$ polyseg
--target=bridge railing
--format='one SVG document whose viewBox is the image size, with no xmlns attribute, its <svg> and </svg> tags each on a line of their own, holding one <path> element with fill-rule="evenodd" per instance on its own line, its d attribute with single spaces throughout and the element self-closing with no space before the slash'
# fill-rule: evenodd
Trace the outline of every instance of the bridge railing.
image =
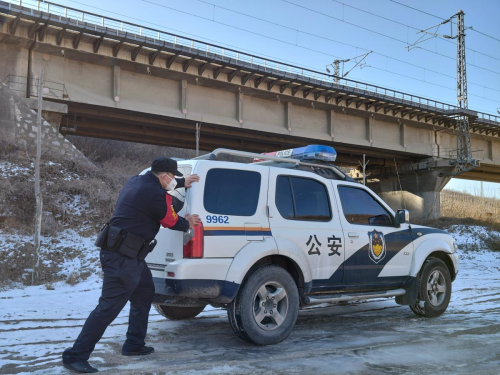
<svg viewBox="0 0 500 375">
<path fill-rule="evenodd" d="M 62 100 L 71 100 L 64 84 L 58 82 L 48 81 L 43 81 L 43 92 L 42 96 L 44 97 Z M 9 88 L 11 90 L 15 92 L 21 96 L 25 96 L 27 89 L 28 81 L 27 77 L 17 75 L 9 74 L 3 81 Z M 30 87 L 30 95 L 33 97 L 38 97 L 39 78 L 32 78 L 29 83 Z"/>
<path fill-rule="evenodd" d="M 420 108 L 446 111 L 459 108 L 457 106 L 391 89 L 344 78 L 336 77 L 330 74 L 301 67 L 243 52 L 161 30 L 74 8 L 43 0 L 9 0 L 9 7 L 20 9 L 27 8 L 33 11 L 45 12 L 60 18 L 64 18 L 70 21 L 97 28 L 105 28 L 107 32 L 126 32 L 132 38 L 136 37 L 147 38 L 156 43 L 167 42 L 175 45 L 187 47 L 197 54 L 201 59 L 205 55 L 216 55 L 236 62 L 242 62 L 246 65 L 258 67 L 260 72 L 269 72 L 295 75 L 307 82 L 326 84 L 336 90 L 348 89 L 348 91 L 363 95 L 373 96 L 407 105 L 415 106 Z M 500 125 L 500 116 L 483 113 L 478 113 L 479 118 L 496 125 Z"/>
</svg>

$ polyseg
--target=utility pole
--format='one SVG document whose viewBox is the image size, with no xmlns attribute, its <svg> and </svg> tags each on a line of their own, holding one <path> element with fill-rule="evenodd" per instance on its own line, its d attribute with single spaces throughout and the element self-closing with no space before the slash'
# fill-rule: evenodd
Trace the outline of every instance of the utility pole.
<svg viewBox="0 0 500 375">
<path fill-rule="evenodd" d="M 338 83 L 340 75 L 340 62 L 342 62 L 342 66 L 344 66 L 344 63 L 348 61 L 349 61 L 349 59 L 345 60 L 340 60 L 336 59 L 333 63 L 334 71 L 334 79 L 335 83 Z"/>
<path fill-rule="evenodd" d="M 459 12 L 439 24 L 417 32 L 424 35 L 411 45 L 406 47 L 409 50 L 413 49 L 418 44 L 435 37 L 441 37 L 447 39 L 457 39 L 457 104 L 459 108 L 464 110 L 457 114 L 455 118 L 456 122 L 457 144 L 457 154 L 455 162 L 455 167 L 450 175 L 458 175 L 479 166 L 479 161 L 473 158 L 471 146 L 469 126 L 469 119 L 466 114 L 468 107 L 465 43 L 465 30 L 464 17 L 465 13 L 461 9 Z M 437 34 L 439 27 L 450 22 L 450 35 Z M 455 37 L 453 35 L 453 19 L 456 19 L 457 28 Z M 429 30 L 435 28 L 437 32 L 429 32 Z M 426 39 L 422 39 L 426 35 L 431 35 Z"/>
<path fill-rule="evenodd" d="M 42 199 L 40 187 L 40 169 L 41 149 L 42 117 L 43 95 L 43 87 L 45 70 L 41 69 L 38 85 L 38 97 L 37 126 L 36 151 L 35 168 L 35 191 L 36 205 L 35 224 L 34 247 L 34 252 L 32 276 L 32 286 L 38 281 L 38 273 L 40 258 L 41 237 L 42 203 Z"/>
<path fill-rule="evenodd" d="M 345 77 L 355 68 L 359 66 L 361 68 L 365 65 L 364 61 L 369 54 L 374 51 L 370 51 L 368 52 L 352 58 L 341 60 L 337 59 L 333 61 L 333 63 L 326 65 L 326 72 L 330 73 L 328 66 L 332 66 L 334 70 L 334 83 L 338 83 L 340 79 Z M 344 74 L 344 64 L 354 59 L 356 62 L 356 64 Z M 342 64 L 342 75 L 340 72 L 340 64 Z M 358 57 L 360 60 L 358 61 Z"/>
<path fill-rule="evenodd" d="M 458 107 L 466 109 L 468 108 L 467 86 L 466 67 L 465 44 L 464 12 L 461 10 L 456 14 L 457 22 L 457 97 Z M 469 121 L 468 116 L 461 114 L 457 119 L 458 123 L 457 130 L 457 163 L 452 174 L 457 175 L 473 168 L 476 166 L 476 162 L 472 157 L 472 153 L 469 126 Z"/>
<path fill-rule="evenodd" d="M 196 155 L 198 158 L 199 154 L 199 143 L 201 127 L 201 123 L 196 123 L 196 135 L 195 133 L 196 141 Z"/>
</svg>

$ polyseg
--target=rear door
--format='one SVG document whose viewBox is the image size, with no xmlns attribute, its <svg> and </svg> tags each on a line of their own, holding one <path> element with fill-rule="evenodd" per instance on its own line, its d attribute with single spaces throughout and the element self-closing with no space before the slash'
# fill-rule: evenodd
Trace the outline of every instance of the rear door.
<svg viewBox="0 0 500 375">
<path fill-rule="evenodd" d="M 197 166 L 197 172 L 202 180 L 199 186 L 193 187 L 190 204 L 194 213 L 199 214 L 204 227 L 204 258 L 232 258 L 246 245 L 253 242 L 273 241 L 266 212 L 267 202 L 267 191 L 269 167 L 259 167 L 249 164 L 221 162 L 200 161 Z"/>
<path fill-rule="evenodd" d="M 313 290 L 327 289 L 341 283 L 342 277 L 342 265 L 344 258 L 344 240 L 335 201 L 331 199 L 332 193 L 332 187 L 327 180 L 312 174 L 305 176 L 303 172 L 278 168 L 270 168 L 269 187 L 270 225 L 280 253 L 286 253 L 290 247 L 301 250 L 307 258 L 311 268 L 313 280 Z"/>
</svg>

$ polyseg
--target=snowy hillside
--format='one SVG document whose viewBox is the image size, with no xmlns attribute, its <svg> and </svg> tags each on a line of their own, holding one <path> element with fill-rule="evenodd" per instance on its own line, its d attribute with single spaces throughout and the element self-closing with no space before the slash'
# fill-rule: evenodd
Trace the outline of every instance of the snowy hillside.
<svg viewBox="0 0 500 375">
<path fill-rule="evenodd" d="M 43 201 L 41 252 L 38 283 L 50 288 L 53 282 L 65 280 L 71 284 L 85 279 L 99 270 L 98 259 L 98 252 L 93 245 L 98 229 L 111 215 L 117 195 L 123 183 L 123 179 L 113 175 L 99 172 L 87 166 L 63 161 L 57 162 L 41 160 L 41 186 Z M 30 159 L 19 155 L 9 155 L 0 163 L 0 290 L 12 287 L 31 284 L 31 270 L 33 266 L 33 243 L 35 202 L 34 193 L 34 166 Z"/>
</svg>

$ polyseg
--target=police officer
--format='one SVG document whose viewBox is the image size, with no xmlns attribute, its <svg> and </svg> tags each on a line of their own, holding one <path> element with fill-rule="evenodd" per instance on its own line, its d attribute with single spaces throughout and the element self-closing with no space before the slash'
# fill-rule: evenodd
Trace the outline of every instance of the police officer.
<svg viewBox="0 0 500 375">
<path fill-rule="evenodd" d="M 164 191 L 184 187 L 189 188 L 193 182 L 199 182 L 198 175 L 191 175 L 181 179 L 174 178 L 182 175 L 177 169 L 177 161 L 162 157 L 154 160 L 150 171 L 143 175 L 134 176 L 128 180 L 120 193 L 113 216 L 107 229 L 106 241 L 102 247 L 100 258 L 104 275 L 102 293 L 97 306 L 91 313 L 85 323 L 81 332 L 72 348 L 65 350 L 62 357 L 64 367 L 82 373 L 99 372 L 87 362 L 94 348 L 108 326 L 117 316 L 129 300 L 130 303 L 129 325 L 125 342 L 122 348 L 122 354 L 128 356 L 153 354 L 154 349 L 145 345 L 149 313 L 155 291 L 151 273 L 144 260 L 144 248 L 147 252 L 161 225 L 177 231 L 186 231 L 200 222 L 199 216 L 186 214 L 184 218 L 178 216 L 173 207 L 172 197 Z"/>
</svg>

